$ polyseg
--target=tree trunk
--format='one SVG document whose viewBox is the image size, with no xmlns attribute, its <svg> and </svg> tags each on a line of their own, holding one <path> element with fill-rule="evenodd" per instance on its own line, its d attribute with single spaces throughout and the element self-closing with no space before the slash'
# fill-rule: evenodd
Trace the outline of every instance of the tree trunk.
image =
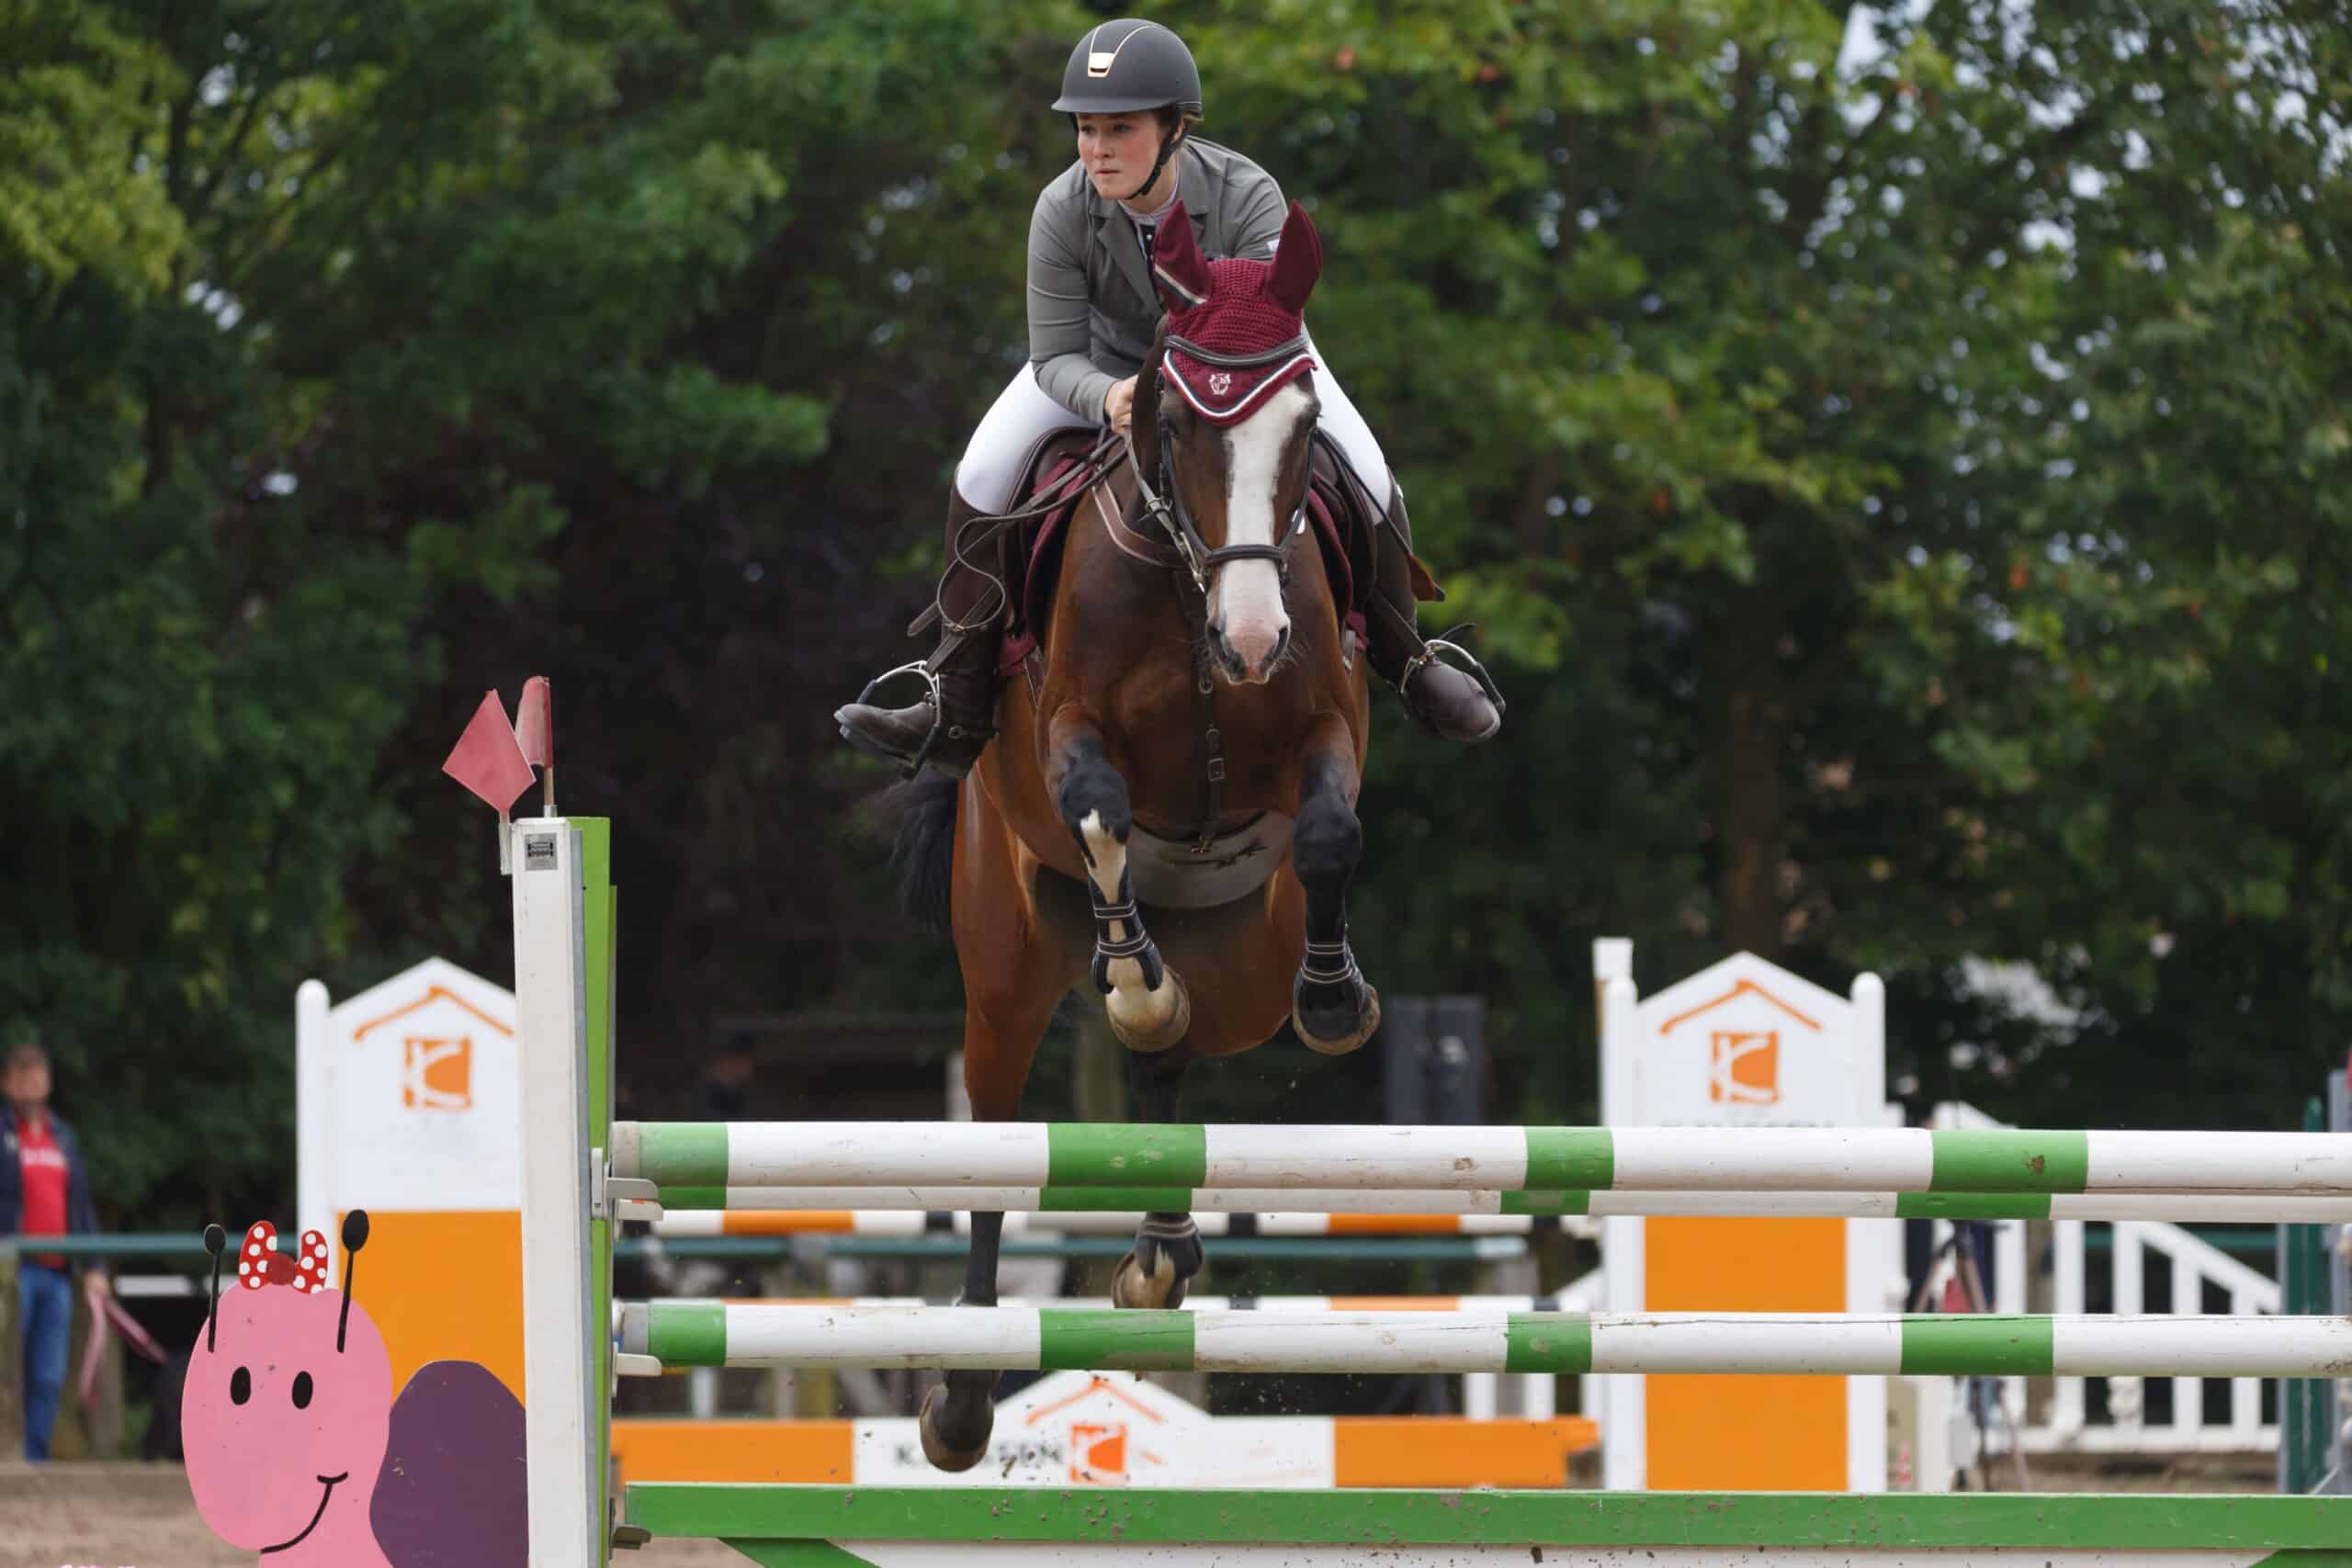
<svg viewBox="0 0 2352 1568">
<path fill-rule="evenodd" d="M 1780 880 L 1786 852 L 1786 826 L 1782 773 L 1791 717 L 1781 662 L 1781 606 L 1769 590 L 1754 585 L 1736 589 L 1720 636 L 1714 640 L 1713 683 L 1721 705 L 1720 760 L 1723 791 L 1719 809 L 1719 890 L 1724 942 L 1730 948 L 1777 961 L 1781 948 L 1782 913 Z"/>
</svg>

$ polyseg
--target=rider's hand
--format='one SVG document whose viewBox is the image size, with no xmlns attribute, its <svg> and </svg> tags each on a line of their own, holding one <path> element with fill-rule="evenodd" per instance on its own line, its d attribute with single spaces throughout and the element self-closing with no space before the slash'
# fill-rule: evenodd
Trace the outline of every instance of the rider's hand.
<svg viewBox="0 0 2352 1568">
<path fill-rule="evenodd" d="M 1105 395 L 1104 420 L 1118 433 L 1125 435 L 1130 428 L 1136 378 L 1132 376 L 1114 383 Z"/>
</svg>

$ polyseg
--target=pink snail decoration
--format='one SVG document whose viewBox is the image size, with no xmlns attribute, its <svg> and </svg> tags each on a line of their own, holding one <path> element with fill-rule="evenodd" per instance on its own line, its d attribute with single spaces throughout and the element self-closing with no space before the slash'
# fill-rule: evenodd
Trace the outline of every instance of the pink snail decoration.
<svg viewBox="0 0 2352 1568">
<path fill-rule="evenodd" d="M 346 1276 L 341 1292 L 329 1283 L 327 1240 L 317 1231 L 305 1232 L 293 1258 L 277 1251 L 277 1229 L 265 1220 L 249 1227 L 238 1253 L 235 1286 L 224 1293 L 217 1286 L 227 1236 L 218 1224 L 205 1230 L 215 1275 L 210 1311 L 190 1359 L 180 1412 L 187 1475 L 199 1514 L 217 1536 L 272 1568 L 525 1568 L 527 1555 L 523 1409 L 495 1376 L 471 1361 L 435 1361 L 417 1370 L 395 1401 L 386 1346 L 370 1317 L 352 1298 L 352 1278 L 369 1227 L 365 1211 L 352 1211 L 342 1225 Z"/>
</svg>

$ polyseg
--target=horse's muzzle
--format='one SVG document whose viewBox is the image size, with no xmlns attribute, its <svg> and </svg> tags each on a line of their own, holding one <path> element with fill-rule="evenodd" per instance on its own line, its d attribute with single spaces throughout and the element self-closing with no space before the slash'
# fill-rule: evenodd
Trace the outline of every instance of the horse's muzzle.
<svg viewBox="0 0 2352 1568">
<path fill-rule="evenodd" d="M 1228 637 L 1221 621 L 1212 621 L 1207 627 L 1211 652 L 1217 671 L 1231 684 L 1263 684 L 1283 663 L 1290 650 L 1293 633 L 1291 625 L 1284 621 L 1267 648 L 1246 651 Z"/>
</svg>

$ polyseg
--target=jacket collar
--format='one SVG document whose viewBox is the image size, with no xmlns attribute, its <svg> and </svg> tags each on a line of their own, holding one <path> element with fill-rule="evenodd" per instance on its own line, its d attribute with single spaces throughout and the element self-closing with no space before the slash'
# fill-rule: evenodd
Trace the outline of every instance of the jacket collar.
<svg viewBox="0 0 2352 1568">
<path fill-rule="evenodd" d="M 1157 315 L 1160 305 L 1127 210 L 1118 202 L 1092 191 L 1089 185 L 1097 243 L 1109 246 L 1114 265 L 1141 300 Z M 1177 197 L 1182 201 L 1204 254 L 1211 192 L 1204 159 L 1197 152 L 1189 135 L 1173 160 L 1177 170 Z"/>
</svg>

